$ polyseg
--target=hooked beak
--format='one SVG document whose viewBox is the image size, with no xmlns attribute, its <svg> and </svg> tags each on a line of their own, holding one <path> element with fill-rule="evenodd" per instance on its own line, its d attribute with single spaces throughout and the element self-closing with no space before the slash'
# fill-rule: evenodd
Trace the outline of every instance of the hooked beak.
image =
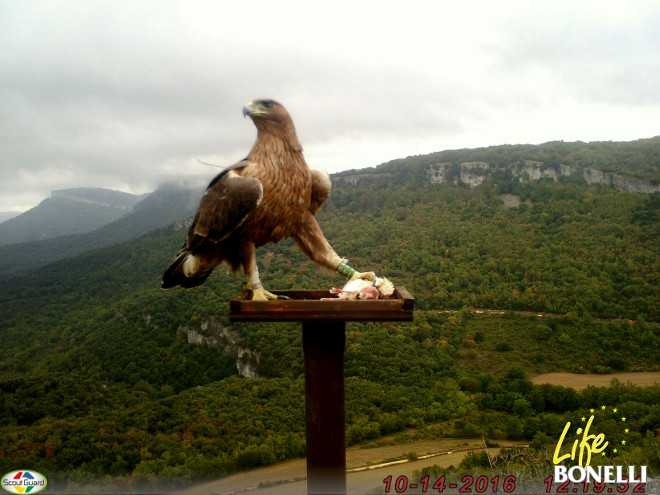
<svg viewBox="0 0 660 495">
<path fill-rule="evenodd" d="M 248 115 L 251 116 L 259 113 L 259 111 L 255 104 L 251 101 L 244 105 L 243 110 L 243 114 L 244 118 L 248 116 Z"/>
</svg>

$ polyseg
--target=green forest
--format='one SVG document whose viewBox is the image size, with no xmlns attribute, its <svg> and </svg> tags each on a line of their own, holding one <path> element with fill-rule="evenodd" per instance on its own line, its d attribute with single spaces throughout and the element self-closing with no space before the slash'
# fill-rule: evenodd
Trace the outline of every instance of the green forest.
<svg viewBox="0 0 660 495">
<path fill-rule="evenodd" d="M 318 217 L 328 241 L 355 269 L 373 271 L 407 288 L 417 301 L 414 323 L 348 323 L 346 347 L 347 442 L 354 446 L 415 428 L 420 436 L 525 440 L 540 464 L 554 446 L 564 424 L 601 405 L 621 408 L 629 418 L 630 437 L 627 448 L 602 460 L 610 464 L 647 465 L 654 476 L 659 475 L 660 385 L 644 388 L 615 382 L 608 388 L 590 387 L 580 392 L 564 386 L 534 385 L 529 378 L 546 372 L 607 373 L 622 371 L 660 371 L 660 194 L 647 195 L 586 184 L 574 178 L 521 182 L 504 171 L 478 187 L 428 183 L 423 173 L 439 156 L 407 158 L 360 172 L 365 180 L 338 181 Z M 304 383 L 301 327 L 292 323 L 230 324 L 227 303 L 245 283 L 218 269 L 201 288 L 160 290 L 160 277 L 186 237 L 179 225 L 158 229 L 139 238 L 58 261 L 0 286 L 1 343 L 0 472 L 29 467 L 70 488 L 96 482 L 122 487 L 141 482 L 190 483 L 305 455 Z M 546 159 L 597 168 L 657 182 L 660 178 L 660 140 L 626 143 L 556 143 L 549 147 L 511 147 L 443 153 L 443 162 Z M 343 284 L 339 277 L 319 271 L 289 240 L 259 249 L 258 260 L 266 289 L 328 289 Z M 259 378 L 239 377 L 232 346 L 251 350 L 250 364 Z M 188 343 L 189 331 L 205 336 L 233 335 L 234 342 L 224 347 Z M 520 206 L 505 207 L 503 193 L 520 198 Z M 608 436 L 620 434 L 606 424 Z"/>
</svg>

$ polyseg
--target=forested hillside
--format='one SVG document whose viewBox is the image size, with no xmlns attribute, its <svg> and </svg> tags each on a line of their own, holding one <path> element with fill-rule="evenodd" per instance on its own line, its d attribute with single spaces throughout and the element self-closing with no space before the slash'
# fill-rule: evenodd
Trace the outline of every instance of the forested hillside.
<svg viewBox="0 0 660 495">
<path fill-rule="evenodd" d="M 355 444 L 414 427 L 435 435 L 527 439 L 540 455 L 555 443 L 565 422 L 589 408 L 605 404 L 619 407 L 630 419 L 629 447 L 601 462 L 648 465 L 651 472 L 659 474 L 656 431 L 660 426 L 660 387 L 641 388 L 616 384 L 608 389 L 588 389 L 580 393 L 564 387 L 531 384 L 529 376 L 550 371 L 595 372 L 659 370 L 660 311 L 660 195 L 623 192 L 570 179 L 522 182 L 503 172 L 473 189 L 461 184 L 434 184 L 425 179 L 426 166 L 420 157 L 361 172 L 368 180 L 344 180 L 352 174 L 340 174 L 331 196 L 317 216 L 329 241 L 358 270 L 373 270 L 408 288 L 416 299 L 416 318 L 413 324 L 349 324 L 346 349 L 348 442 Z M 134 240 L 62 260 L 0 286 L 2 422 L 0 428 L 0 469 L 26 466 L 73 485 L 109 475 L 131 484 L 137 480 L 182 481 L 216 476 L 304 454 L 304 387 L 300 328 L 294 324 L 229 324 L 227 301 L 241 289 L 242 282 L 219 270 L 200 289 L 159 290 L 160 277 L 183 241 L 186 230 L 178 223 Z M 266 289 L 329 288 L 341 284 L 341 278 L 320 272 L 288 241 L 259 250 L 259 264 Z M 251 351 L 247 358 L 259 378 L 249 379 L 237 375 L 237 348 Z M 646 180 L 658 179 L 657 143 L 639 167 Z M 188 343 L 190 331 L 218 340 L 218 345 Z M 503 310 L 502 314 L 488 314 L 481 309 Z"/>
<path fill-rule="evenodd" d="M 655 185 L 660 184 L 660 136 L 628 142 L 567 142 L 559 141 L 536 145 L 509 145 L 470 149 L 450 150 L 393 160 L 371 169 L 360 169 L 359 174 L 383 174 L 391 173 L 399 178 L 408 180 L 413 177 L 419 184 L 427 182 L 429 167 L 438 164 L 459 165 L 463 163 L 478 164 L 486 164 L 501 171 L 512 171 L 526 163 L 539 164 L 541 169 L 558 171 L 565 169 L 571 172 L 573 181 L 586 182 L 580 178 L 586 170 L 593 170 L 648 182 Z M 354 171 L 338 173 L 338 176 L 352 175 Z"/>
</svg>

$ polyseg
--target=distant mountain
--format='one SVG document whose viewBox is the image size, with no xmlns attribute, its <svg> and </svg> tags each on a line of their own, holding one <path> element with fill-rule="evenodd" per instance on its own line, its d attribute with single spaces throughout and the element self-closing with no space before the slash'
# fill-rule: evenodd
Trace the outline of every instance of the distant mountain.
<svg viewBox="0 0 660 495">
<path fill-rule="evenodd" d="M 99 248 L 127 241 L 143 235 L 158 228 L 181 222 L 194 215 L 203 191 L 201 189 L 172 186 L 163 186 L 147 196 L 132 207 L 131 211 L 91 232 L 61 236 L 56 238 L 39 241 L 0 246 L 0 279 L 5 279 L 32 271 L 51 262 Z"/>
<path fill-rule="evenodd" d="M 0 212 L 0 223 L 4 222 L 21 214 L 21 212 L 10 211 L 8 212 Z"/>
<path fill-rule="evenodd" d="M 129 212 L 132 208 L 142 197 L 114 190 L 95 188 L 76 188 L 71 189 L 52 191 L 51 196 L 43 201 L 37 206 L 0 224 L 0 245 L 5 245 L 53 238 L 69 234 L 89 232 L 109 223 Z"/>
<path fill-rule="evenodd" d="M 577 143 L 553 142 L 537 145 L 508 145 L 474 149 L 452 150 L 394 160 L 375 167 L 341 172 L 332 176 L 334 190 L 329 201 L 338 206 L 351 199 L 355 188 L 364 187 L 374 191 L 390 185 L 414 187 L 429 185 L 459 185 L 472 188 L 484 184 L 496 184 L 500 194 L 513 194 L 519 184 L 538 180 L 586 185 L 595 184 L 613 189 L 634 191 L 649 194 L 660 190 L 660 137 L 629 142 Z M 54 261 L 136 238 L 158 228 L 182 222 L 194 215 L 204 189 L 169 185 L 158 189 L 133 206 L 131 211 L 93 231 L 34 242 L 0 246 L 0 280 L 27 273 Z M 107 209 L 115 191 L 75 189 L 55 192 L 49 201 L 64 199 L 79 208 L 84 204 L 89 207 L 103 205 Z M 38 207 L 0 226 L 0 234 L 6 225 L 19 220 L 29 213 L 41 208 L 46 202 Z M 519 198 L 514 194 L 514 201 L 529 202 L 527 198 Z"/>
</svg>

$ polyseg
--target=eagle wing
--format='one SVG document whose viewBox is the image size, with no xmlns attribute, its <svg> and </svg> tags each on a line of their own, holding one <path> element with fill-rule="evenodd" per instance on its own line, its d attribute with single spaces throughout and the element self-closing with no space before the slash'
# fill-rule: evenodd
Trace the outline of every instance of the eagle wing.
<svg viewBox="0 0 660 495">
<path fill-rule="evenodd" d="M 312 184 L 310 211 L 313 215 L 315 215 L 329 195 L 331 190 L 331 182 L 327 173 L 317 170 L 311 170 Z"/>
<path fill-rule="evenodd" d="M 237 171 L 251 165 L 253 163 L 245 160 L 226 169 L 213 179 L 202 198 L 196 215 L 187 237 L 185 248 L 192 253 L 203 252 L 229 237 L 238 228 L 244 223 L 248 215 L 259 206 L 263 198 L 263 186 L 258 179 L 240 176 Z"/>
<path fill-rule="evenodd" d="M 261 182 L 254 178 L 240 176 L 240 170 L 250 166 L 252 162 L 245 160 L 226 169 L 213 179 L 203 197 L 183 247 L 173 262 L 163 275 L 162 288 L 169 288 L 178 285 L 188 288 L 202 284 L 213 270 L 232 250 L 223 250 L 223 241 L 232 235 L 245 221 L 251 212 L 257 208 L 263 199 L 263 187 Z M 226 260 L 233 265 L 239 265 L 241 260 L 233 259 Z"/>
</svg>

